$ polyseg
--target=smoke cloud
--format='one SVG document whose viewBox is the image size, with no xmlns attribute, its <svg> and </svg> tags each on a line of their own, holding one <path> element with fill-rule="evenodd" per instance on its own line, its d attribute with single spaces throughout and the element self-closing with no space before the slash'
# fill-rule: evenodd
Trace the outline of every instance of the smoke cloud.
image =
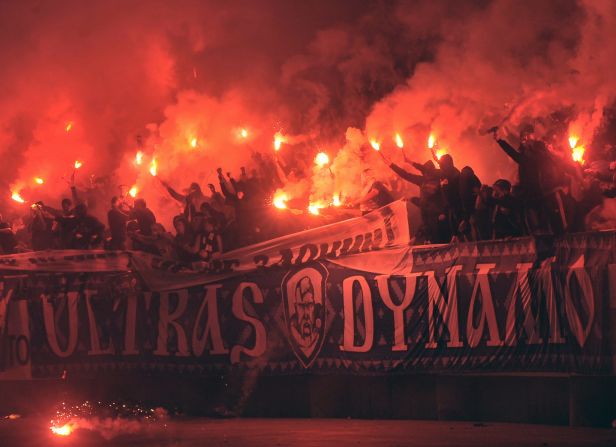
<svg viewBox="0 0 616 447">
<path fill-rule="evenodd" d="M 385 155 L 402 160 L 393 138 L 398 132 L 403 139 L 407 156 L 422 162 L 429 157 L 425 141 L 432 131 L 440 147 L 452 154 L 458 165 L 472 164 L 484 182 L 514 175 L 514 167 L 480 130 L 499 124 L 513 133 L 522 122 L 535 121 L 539 132 L 559 143 L 572 131 L 588 146 L 603 122 L 603 109 L 613 103 L 612 67 L 616 51 L 610 35 L 616 24 L 616 9 L 611 1 L 539 1 L 517 0 L 356 2 L 351 0 L 290 2 L 284 0 L 244 1 L 78 1 L 44 2 L 29 0 L 0 3 L 0 137 L 2 212 L 17 214 L 25 207 L 8 199 L 17 190 L 28 201 L 42 200 L 57 207 L 61 195 L 66 197 L 75 159 L 84 163 L 76 175 L 80 190 L 104 190 L 106 195 L 91 200 L 99 216 L 107 209 L 107 198 L 135 186 L 152 208 L 168 220 L 178 209 L 148 170 L 155 158 L 158 177 L 181 189 L 193 181 L 215 183 L 217 166 L 236 175 L 241 165 L 250 169 L 255 150 L 273 156 L 273 136 L 278 131 L 289 138 L 278 153 L 286 165 L 296 168 L 285 190 L 291 194 L 329 203 L 336 194 L 353 203 L 362 191 L 358 179 L 369 166 L 375 176 L 387 181 L 391 176 L 367 141 L 378 140 Z M 324 150 L 332 161 L 325 173 L 313 166 L 314 155 Z M 138 151 L 144 154 L 140 165 L 135 160 Z"/>
</svg>

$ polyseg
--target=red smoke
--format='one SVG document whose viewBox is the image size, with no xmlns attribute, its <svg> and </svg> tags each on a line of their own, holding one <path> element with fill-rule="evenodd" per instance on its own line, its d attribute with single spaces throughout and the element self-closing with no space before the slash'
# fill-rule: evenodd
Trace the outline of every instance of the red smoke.
<svg viewBox="0 0 616 447">
<path fill-rule="evenodd" d="M 192 181 L 216 183 L 216 167 L 237 175 L 240 166 L 252 167 L 251 155 L 255 150 L 274 155 L 274 134 L 281 131 L 287 138 L 278 155 L 297 169 L 283 189 L 289 200 L 302 196 L 307 203 L 354 202 L 361 193 L 361 173 L 388 180 L 392 178 L 368 140 L 378 141 L 382 152 L 399 161 L 403 155 L 394 136 L 399 135 L 407 155 L 421 162 L 430 157 L 426 144 L 429 133 L 434 132 L 440 149 L 452 154 L 458 165 L 472 164 L 484 182 L 514 175 L 514 167 L 480 130 L 501 123 L 514 134 L 519 124 L 533 118 L 547 124 L 539 132 L 550 133 L 550 114 L 561 110 L 566 118 L 562 144 L 573 131 L 588 148 L 602 120 L 604 107 L 611 105 L 616 47 L 610 38 L 616 23 L 616 14 L 610 0 L 548 2 L 508 0 L 389 2 L 376 3 L 341 0 L 326 2 L 290 2 L 281 0 L 220 2 L 198 1 L 121 1 L 4 2 L 0 7 L 0 152 L 2 159 L 0 190 L 5 199 L 4 211 L 20 212 L 27 207 L 9 199 L 17 191 L 27 201 L 41 200 L 58 207 L 60 196 L 68 196 L 67 182 L 77 159 L 83 163 L 77 174 L 79 189 L 100 188 L 106 192 L 95 205 L 99 216 L 107 210 L 109 196 L 135 189 L 156 212 L 168 218 L 178 210 L 148 170 L 156 158 L 158 177 L 181 189 Z M 314 165 L 314 156 L 322 150 L 331 158 L 326 170 Z M 139 150 L 143 156 L 141 165 L 134 161 Z"/>
</svg>

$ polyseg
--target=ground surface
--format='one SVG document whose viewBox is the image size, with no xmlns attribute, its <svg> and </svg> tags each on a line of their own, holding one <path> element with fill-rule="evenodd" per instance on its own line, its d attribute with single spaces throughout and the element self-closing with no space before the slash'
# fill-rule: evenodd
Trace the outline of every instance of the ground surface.
<svg viewBox="0 0 616 447">
<path fill-rule="evenodd" d="M 518 424 L 420 421 L 317 419 L 231 419 L 223 420 L 201 419 L 169 419 L 147 423 L 119 421 L 107 421 L 92 424 L 93 430 L 78 429 L 66 438 L 50 433 L 48 420 L 31 417 L 14 420 L 0 420 L 0 447 L 25 446 L 141 446 L 165 446 L 174 447 L 205 446 L 212 447 L 261 446 L 265 447 L 280 446 L 309 447 L 334 446 L 338 447 L 451 446 L 510 446 L 514 447 L 535 446 L 616 446 L 616 429 L 575 428 Z"/>
</svg>

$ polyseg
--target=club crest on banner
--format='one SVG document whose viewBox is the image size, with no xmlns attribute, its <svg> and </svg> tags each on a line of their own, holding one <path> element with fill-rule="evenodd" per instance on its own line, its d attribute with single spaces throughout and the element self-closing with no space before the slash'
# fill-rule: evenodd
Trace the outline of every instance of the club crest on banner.
<svg viewBox="0 0 616 447">
<path fill-rule="evenodd" d="M 281 286 L 286 327 L 290 344 L 296 356 L 304 368 L 309 368 L 320 352 L 325 336 L 326 306 L 325 308 L 326 292 L 327 269 L 319 262 L 300 269 L 290 271 L 284 278 Z"/>
</svg>

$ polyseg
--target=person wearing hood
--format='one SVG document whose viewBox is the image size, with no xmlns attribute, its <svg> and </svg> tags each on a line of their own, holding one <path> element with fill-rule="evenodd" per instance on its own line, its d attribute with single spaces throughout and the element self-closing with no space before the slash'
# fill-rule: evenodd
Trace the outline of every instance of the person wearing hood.
<svg viewBox="0 0 616 447">
<path fill-rule="evenodd" d="M 198 213 L 201 206 L 204 202 L 209 202 L 211 199 L 204 195 L 198 183 L 194 182 L 190 184 L 186 194 L 179 193 L 166 182 L 161 179 L 160 182 L 167 190 L 171 197 L 184 205 L 184 215 L 187 221 L 191 222 L 195 214 Z"/>
<path fill-rule="evenodd" d="M 417 234 L 417 241 L 435 243 L 446 243 L 450 241 L 451 237 L 451 233 L 448 228 L 443 197 L 440 184 L 440 174 L 438 168 L 437 170 L 432 161 L 428 161 L 423 164 L 413 162 L 412 165 L 422 174 L 416 174 L 409 172 L 392 162 L 386 159 L 384 155 L 379 151 L 379 153 L 387 165 L 399 176 L 403 179 L 418 186 L 419 186 L 419 197 L 415 197 L 411 198 L 411 202 L 419 207 L 422 221 L 422 225 Z"/>
</svg>

